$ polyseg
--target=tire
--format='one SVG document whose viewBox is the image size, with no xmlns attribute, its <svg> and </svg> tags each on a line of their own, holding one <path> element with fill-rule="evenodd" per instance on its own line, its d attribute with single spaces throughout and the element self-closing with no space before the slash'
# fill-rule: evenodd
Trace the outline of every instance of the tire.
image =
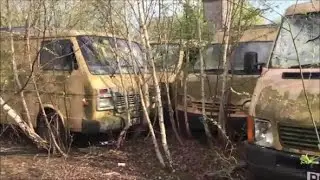
<svg viewBox="0 0 320 180">
<path fill-rule="evenodd" d="M 52 135 L 50 134 L 50 130 L 48 126 L 47 125 L 45 117 L 42 113 L 38 115 L 37 126 L 36 131 L 38 135 L 49 143 L 49 147 L 48 151 L 52 152 L 53 153 L 59 153 L 59 152 L 54 143 L 53 138 L 55 139 L 57 144 L 64 153 L 66 153 L 68 149 L 67 147 L 68 145 L 68 134 L 62 122 L 62 120 L 60 116 L 53 110 L 46 110 L 47 120 L 48 118 L 49 125 L 52 131 Z"/>
<path fill-rule="evenodd" d="M 248 170 L 246 174 L 247 176 L 247 180 L 264 180 L 258 177 L 253 173 L 249 171 Z"/>
</svg>

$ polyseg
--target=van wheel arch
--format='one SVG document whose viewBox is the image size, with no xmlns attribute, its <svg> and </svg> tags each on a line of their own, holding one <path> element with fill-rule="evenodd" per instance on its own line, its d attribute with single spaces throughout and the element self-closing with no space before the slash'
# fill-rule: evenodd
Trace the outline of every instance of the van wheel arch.
<svg viewBox="0 0 320 180">
<path fill-rule="evenodd" d="M 66 128 L 61 115 L 58 111 L 51 107 L 45 106 L 44 111 L 46 115 L 49 122 L 50 128 L 51 129 L 57 143 L 61 150 L 66 151 L 69 139 L 69 133 Z M 46 122 L 45 117 L 42 112 L 41 108 L 40 108 L 36 121 L 37 121 L 36 132 L 38 135 L 49 143 L 49 147 L 50 151 L 56 151 L 56 149 L 53 143 L 51 143 L 52 141 L 52 137 L 49 129 Z"/>
</svg>

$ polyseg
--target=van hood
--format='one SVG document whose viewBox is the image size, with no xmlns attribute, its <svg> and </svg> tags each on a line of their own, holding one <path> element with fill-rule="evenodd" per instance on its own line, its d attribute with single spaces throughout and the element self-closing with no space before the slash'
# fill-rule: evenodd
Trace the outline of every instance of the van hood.
<svg viewBox="0 0 320 180">
<path fill-rule="evenodd" d="M 228 74 L 227 85 L 227 91 L 229 99 L 229 103 L 236 106 L 242 106 L 246 102 L 250 101 L 251 95 L 253 92 L 258 76 L 254 75 L 247 76 L 245 75 L 236 75 L 232 77 Z M 210 73 L 206 73 L 204 81 L 204 85 L 206 101 L 212 103 L 214 99 L 218 103 L 221 95 L 222 82 L 223 80 L 222 75 L 219 75 Z M 201 87 L 200 74 L 189 74 L 187 81 L 187 92 L 193 101 L 201 101 Z M 231 90 L 232 87 L 233 93 Z"/>
<path fill-rule="evenodd" d="M 299 69 L 270 69 L 264 71 L 262 76 L 257 83 L 252 99 L 249 111 L 250 115 L 259 118 L 283 123 L 287 122 L 304 125 L 308 125 L 312 124 L 310 111 L 317 125 L 320 126 L 320 81 L 319 77 L 320 69 L 302 69 L 302 73 L 304 74 L 304 79 L 302 82 L 300 71 Z M 304 93 L 303 82 L 304 81 L 305 91 Z M 309 102 L 309 108 L 307 102 L 307 98 Z"/>
<path fill-rule="evenodd" d="M 137 94 L 138 92 L 138 88 L 137 84 L 139 76 L 140 75 L 124 74 L 123 74 L 121 79 L 120 75 L 116 75 L 113 77 L 108 76 L 110 75 L 106 75 L 92 76 L 92 80 L 91 83 L 93 88 L 96 89 L 103 89 L 108 88 L 112 90 L 114 92 L 124 93 L 124 89 L 125 90 L 129 93 L 132 93 Z M 151 76 L 147 74 L 147 82 L 151 80 Z M 122 84 L 123 81 L 123 86 Z"/>
</svg>

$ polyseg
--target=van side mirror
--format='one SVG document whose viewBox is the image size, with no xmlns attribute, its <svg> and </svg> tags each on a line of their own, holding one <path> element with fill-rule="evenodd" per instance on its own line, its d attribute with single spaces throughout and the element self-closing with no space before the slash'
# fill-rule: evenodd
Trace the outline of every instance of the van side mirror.
<svg viewBox="0 0 320 180">
<path fill-rule="evenodd" d="M 257 68 L 258 62 L 258 54 L 255 52 L 246 52 L 244 56 L 244 70 L 246 74 L 250 74 L 258 72 L 258 66 Z"/>
<path fill-rule="evenodd" d="M 266 66 L 266 63 L 262 62 L 257 64 L 259 66 L 258 69 L 259 73 L 261 74 L 263 70 L 263 68 L 267 67 Z"/>
</svg>

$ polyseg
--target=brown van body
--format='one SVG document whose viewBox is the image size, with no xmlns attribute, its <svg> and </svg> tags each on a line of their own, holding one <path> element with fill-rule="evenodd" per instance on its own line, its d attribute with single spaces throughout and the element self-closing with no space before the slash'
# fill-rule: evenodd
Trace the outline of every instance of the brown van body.
<svg viewBox="0 0 320 180">
<path fill-rule="evenodd" d="M 269 179 L 274 178 L 315 180 L 320 179 L 320 143 L 318 138 L 320 130 L 320 81 L 319 54 L 320 50 L 319 39 L 319 28 L 310 30 L 309 26 L 316 26 L 315 22 L 320 22 L 320 2 L 296 4 L 290 7 L 287 10 L 281 26 L 284 32 L 288 32 L 285 28 L 289 18 L 293 18 L 292 22 L 297 23 L 296 27 L 301 28 L 298 32 L 305 35 L 300 35 L 308 39 L 314 38 L 312 46 L 307 44 L 309 40 L 295 40 L 298 54 L 310 53 L 310 49 L 305 49 L 311 46 L 314 52 L 313 59 L 313 64 L 304 64 L 287 66 L 274 63 L 274 59 L 278 60 L 280 64 L 287 59 L 294 61 L 288 58 L 292 55 L 282 50 L 276 54 L 276 49 L 277 45 L 281 47 L 283 40 L 288 36 L 282 35 L 280 30 L 267 67 L 263 69 L 262 73 L 257 82 L 252 98 L 249 110 L 248 123 L 248 141 L 246 144 L 246 149 L 248 168 L 257 178 L 264 177 Z M 316 157 L 312 163 L 303 164 L 301 160 L 301 155 L 308 155 L 309 158 Z M 263 130 L 257 126 L 264 123 L 268 124 L 268 128 Z M 264 140 L 256 137 L 265 132 Z M 303 16 L 305 24 L 298 20 L 299 16 Z M 289 48 L 291 38 L 286 44 Z M 305 60 L 300 56 L 300 62 Z M 301 27 L 308 27 L 307 31 Z M 310 17 L 315 17 L 312 22 Z M 267 144 L 261 141 L 265 142 L 269 139 Z"/>
<path fill-rule="evenodd" d="M 231 92 L 229 88 L 228 92 L 229 100 L 227 108 L 228 108 L 228 117 L 243 118 L 247 116 L 247 111 L 246 110 L 251 98 L 259 74 L 235 74 L 229 73 L 227 80 L 227 87 L 232 87 L 233 90 L 239 92 L 239 94 Z M 222 76 L 222 72 L 210 71 L 205 71 L 205 82 L 204 86 L 205 90 L 205 104 L 207 116 L 212 117 L 217 117 L 219 110 L 219 97 L 221 94 Z M 253 43 L 267 43 L 272 44 L 276 36 L 278 30 L 278 26 L 258 26 L 247 30 L 242 33 L 237 43 L 231 45 L 236 48 L 238 43 L 248 44 Z M 202 113 L 201 108 L 201 94 L 200 89 L 201 85 L 200 78 L 200 73 L 191 71 L 188 75 L 187 80 L 187 91 L 188 103 L 187 112 L 194 115 L 201 116 Z M 180 112 L 184 111 L 183 96 L 183 87 L 179 85 L 178 96 L 178 104 L 177 108 Z M 221 45 L 223 40 L 223 32 L 216 32 L 214 40 L 211 45 Z M 230 56 L 234 59 L 239 58 L 232 54 Z M 196 119 L 191 121 L 197 121 Z M 189 127 L 193 128 L 192 125 Z"/>
<path fill-rule="evenodd" d="M 68 30 L 46 31 L 44 37 L 42 32 L 35 30 L 30 33 L 31 58 L 32 62 L 36 58 L 33 75 L 34 75 L 43 105 L 45 109 L 52 110 L 59 114 L 63 122 L 71 131 L 87 133 L 92 133 L 105 132 L 108 130 L 113 130 L 123 128 L 126 117 L 125 112 L 121 110 L 125 107 L 124 96 L 124 88 L 128 93 L 128 97 L 130 108 L 132 111 L 133 124 L 140 122 L 141 113 L 140 108 L 140 96 L 138 95 L 136 77 L 132 74 L 124 74 L 122 78 L 124 86 L 122 86 L 120 74 L 108 75 L 95 75 L 90 72 L 87 65 L 78 43 L 76 37 L 81 35 L 109 37 L 114 37 L 121 38 L 118 36 L 113 36 L 112 34 L 80 31 L 74 30 Z M 37 56 L 42 41 L 53 40 L 59 39 L 70 40 L 73 46 L 73 50 L 79 69 L 70 71 L 46 71 L 41 69 L 39 63 L 39 56 Z M 30 64 L 27 58 L 26 51 L 26 41 L 24 37 L 25 31 L 21 30 L 14 31 L 13 28 L 15 53 L 20 79 L 22 84 L 26 83 L 27 77 L 30 73 Z M 11 75 L 6 77 L 7 81 L 1 81 L 3 87 L 1 94 L 5 101 L 11 99 L 7 103 L 26 120 L 26 115 L 22 106 L 21 100 L 19 95 L 14 95 L 14 91 L 18 90 Z M 37 121 L 40 110 L 40 106 L 33 83 L 30 80 L 24 91 L 28 108 L 29 109 L 33 125 L 37 128 Z M 112 94 L 114 108 L 106 110 L 97 110 L 97 101 L 99 90 L 108 89 L 109 93 Z M 9 33 L 8 31 L 1 31 L 1 63 L 6 63 L 11 64 Z M 13 121 L 9 119 L 1 111 L 1 123 L 12 123 Z M 5 70 L 1 69 L 3 75 Z"/>
</svg>

